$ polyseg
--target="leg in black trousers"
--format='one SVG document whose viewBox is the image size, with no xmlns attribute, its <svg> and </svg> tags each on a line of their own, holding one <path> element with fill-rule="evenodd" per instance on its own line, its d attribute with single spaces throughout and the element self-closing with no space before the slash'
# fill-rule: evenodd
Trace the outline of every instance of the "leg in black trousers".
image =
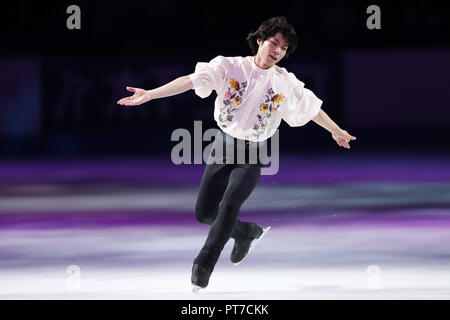
<svg viewBox="0 0 450 320">
<path fill-rule="evenodd" d="M 238 214 L 241 206 L 255 188 L 260 177 L 261 170 L 260 166 L 253 164 L 210 164 L 206 166 L 200 186 L 196 206 L 196 217 L 201 223 L 210 224 L 211 226 L 206 242 L 194 262 L 212 271 L 225 245 L 231 236 L 236 239 L 243 239 L 247 237 L 248 229 L 248 222 L 243 222 L 237 219 Z"/>
</svg>

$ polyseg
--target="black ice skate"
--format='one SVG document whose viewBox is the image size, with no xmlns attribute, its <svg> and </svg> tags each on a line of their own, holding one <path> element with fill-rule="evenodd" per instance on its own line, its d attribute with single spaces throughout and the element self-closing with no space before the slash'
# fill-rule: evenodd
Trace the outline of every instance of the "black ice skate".
<svg viewBox="0 0 450 320">
<path fill-rule="evenodd" d="M 258 226 L 256 224 L 252 224 L 251 227 L 252 229 L 249 236 L 246 240 L 242 241 L 237 241 L 236 239 L 231 255 L 231 260 L 235 266 L 239 265 L 243 260 L 253 249 L 268 231 L 270 230 L 271 226 L 264 229 L 262 229 Z"/>
<path fill-rule="evenodd" d="M 211 273 L 211 271 L 204 267 L 198 264 L 194 264 L 192 269 L 191 282 L 194 286 L 192 290 L 196 294 L 200 289 L 205 288 L 207 287 Z"/>
</svg>

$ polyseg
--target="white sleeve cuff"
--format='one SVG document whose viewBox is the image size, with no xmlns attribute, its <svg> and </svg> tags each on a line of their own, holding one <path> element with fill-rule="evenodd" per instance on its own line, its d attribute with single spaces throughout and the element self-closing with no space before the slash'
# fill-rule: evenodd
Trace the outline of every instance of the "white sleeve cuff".
<svg viewBox="0 0 450 320">
<path fill-rule="evenodd" d="M 195 89 L 199 87 L 201 83 L 200 80 L 201 80 L 198 74 L 194 73 L 188 75 L 192 83 L 193 87 L 193 89 Z"/>
</svg>

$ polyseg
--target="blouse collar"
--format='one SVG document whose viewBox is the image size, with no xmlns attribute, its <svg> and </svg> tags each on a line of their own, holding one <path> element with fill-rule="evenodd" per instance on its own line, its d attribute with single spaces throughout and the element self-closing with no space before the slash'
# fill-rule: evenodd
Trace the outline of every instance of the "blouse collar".
<svg viewBox="0 0 450 320">
<path fill-rule="evenodd" d="M 271 72 L 274 68 L 274 66 L 271 67 L 267 69 L 260 68 L 260 67 L 256 65 L 255 60 L 256 56 L 251 56 L 250 58 L 251 60 L 252 68 L 259 73 L 263 73 L 263 74 Z"/>
</svg>

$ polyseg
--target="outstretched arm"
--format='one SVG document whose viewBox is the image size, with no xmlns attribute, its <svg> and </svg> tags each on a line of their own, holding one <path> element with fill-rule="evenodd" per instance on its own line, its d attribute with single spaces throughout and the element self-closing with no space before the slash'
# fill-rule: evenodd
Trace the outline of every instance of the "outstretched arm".
<svg viewBox="0 0 450 320">
<path fill-rule="evenodd" d="M 138 88 L 126 87 L 127 91 L 134 92 L 133 96 L 123 98 L 118 101 L 117 104 L 129 106 L 133 106 L 142 104 L 151 100 L 180 94 L 193 88 L 193 85 L 189 77 L 190 76 L 182 76 L 162 86 L 152 90 L 146 90 Z"/>
<path fill-rule="evenodd" d="M 327 130 L 331 133 L 333 138 L 337 143 L 340 146 L 350 149 L 349 141 L 357 139 L 346 131 L 340 128 L 323 110 L 320 110 L 317 116 L 314 118 L 312 120 Z"/>
</svg>

